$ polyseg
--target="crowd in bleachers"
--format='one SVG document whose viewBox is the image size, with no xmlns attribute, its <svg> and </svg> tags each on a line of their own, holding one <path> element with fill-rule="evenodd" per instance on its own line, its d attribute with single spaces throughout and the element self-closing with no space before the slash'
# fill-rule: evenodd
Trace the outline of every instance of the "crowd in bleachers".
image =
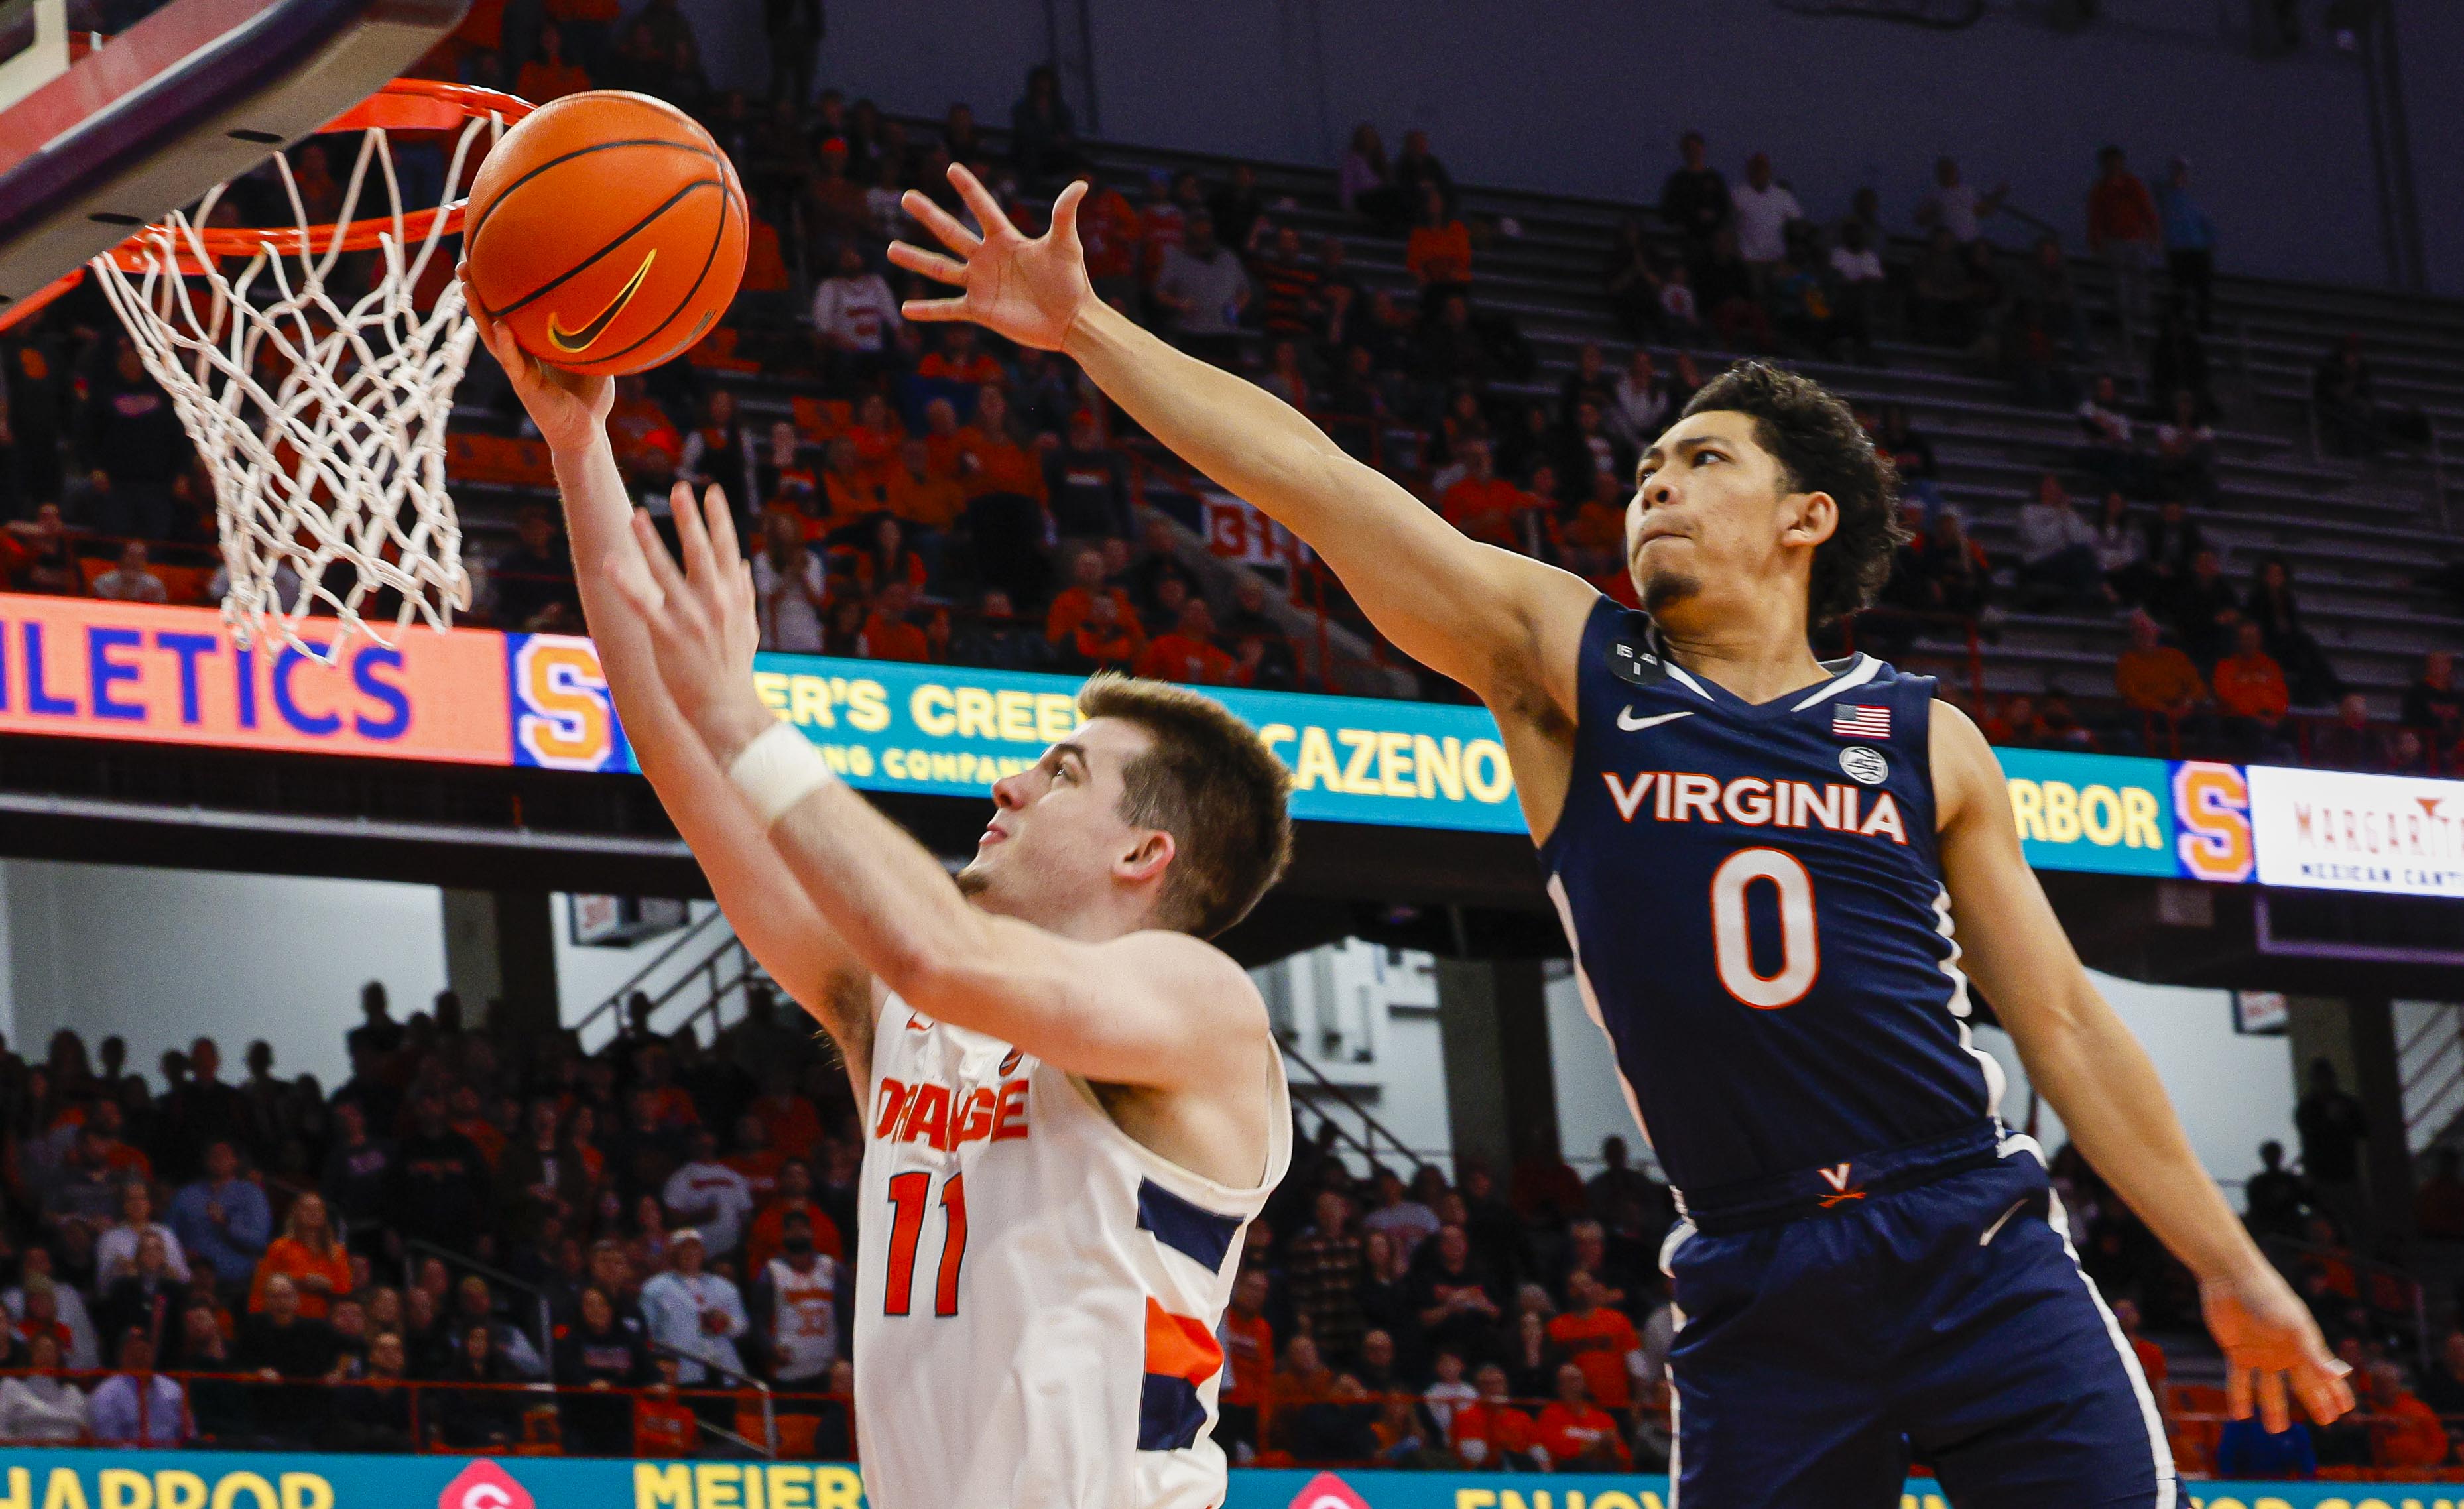
<svg viewBox="0 0 2464 1509">
<path fill-rule="evenodd" d="M 686 361 L 623 383 L 610 428 L 628 477 L 656 513 L 672 479 L 721 484 L 737 499 L 754 549 L 765 644 L 781 650 L 1072 670 L 1111 667 L 1215 685 L 1333 686 L 1330 646 L 1310 620 L 1326 614 L 1394 661 L 1302 558 L 1206 571 L 1204 487 L 1133 432 L 1063 358 L 899 317 L 913 281 L 884 259 L 888 240 L 915 233 L 899 196 L 913 187 L 964 217 L 944 170 L 966 163 L 1030 230 L 1070 176 L 1093 184 L 1080 219 L 1097 294 L 1205 359 L 1246 370 L 1475 537 L 1552 559 L 1628 601 L 1621 517 L 1635 456 L 1727 352 L 1879 364 L 1879 337 L 1933 346 L 2007 382 L 2019 400 L 2078 412 L 2078 447 L 2019 512 L 2015 549 L 1997 559 L 1942 490 L 1930 441 L 1896 405 L 1864 415 L 1905 478 L 1908 537 L 1880 605 L 1846 627 L 1845 641 L 1925 663 L 1960 639 L 1950 688 L 2005 742 L 2446 773 L 2464 757 L 2442 657 L 2431 657 L 2398 720 L 2371 716 L 2303 625 L 2291 563 L 2275 556 L 2228 570 L 2189 514 L 2219 502 L 2218 402 L 2208 351 L 2217 230 L 2178 160 L 2153 190 L 2108 146 L 2087 194 L 2088 261 L 1945 157 L 1907 226 L 1888 225 L 1871 189 L 1837 223 L 1817 223 L 1762 152 L 1732 182 L 1688 132 L 1649 217 L 1632 216 L 1614 238 L 1596 292 L 1630 345 L 1587 348 L 1551 393 L 1518 321 L 1483 298 L 1482 263 L 1522 234 L 1512 218 L 1473 213 L 1423 131 L 1390 156 L 1374 126 L 1358 127 L 1334 180 L 1344 233 L 1306 238 L 1295 200 L 1263 190 L 1253 168 L 1151 170 L 1141 184 L 1100 175 L 1049 69 L 1032 73 L 998 142 L 963 103 L 934 123 L 905 121 L 812 81 L 814 8 L 768 7 L 772 94 L 715 88 L 700 68 L 699 20 L 670 0 L 620 14 L 615 0 L 484 0 L 423 69 L 546 99 L 590 86 L 638 89 L 696 114 L 737 162 L 757 217 L 744 291 L 729 319 Z M 213 599 L 211 496 L 165 400 L 94 298 L 71 299 L 4 338 L 11 422 L 0 432 L 0 572 L 13 589 L 168 601 Z M 2126 620 L 2132 642 L 2106 686 L 1990 696 L 1976 668 L 2012 613 Z M 511 509 L 514 539 L 482 565 L 484 618 L 505 627 L 579 631 L 582 614 L 554 512 L 535 500 Z M 2422 439 L 2422 416 L 2383 404 L 2357 339 L 2320 361 L 2311 411 L 2328 448 L 2360 456 Z M 453 458 L 471 514 L 494 484 L 544 482 L 544 457 L 523 452 L 502 380 L 481 357 L 464 386 Z M 1399 239 L 1408 291 L 1355 274 L 1346 238 Z M 2109 273 L 2113 303 L 2091 311 L 2074 267 Z M 1989 232 L 2024 221 L 2033 240 L 2013 253 Z M 323 158 L 301 151 L 312 201 Z M 1423 675 L 1422 695 L 1461 694 Z"/>
<path fill-rule="evenodd" d="M 754 989 L 741 1017 L 713 1037 L 651 1031 L 646 996 L 595 1053 L 567 1032 L 536 1037 L 467 1026 L 451 994 L 403 1022 L 374 983 L 347 1038 L 352 1075 L 329 1092 L 311 1076 L 284 1079 L 267 1043 L 252 1043 L 234 1082 L 209 1038 L 164 1054 L 152 1079 L 128 1063 L 122 1040 L 57 1033 L 41 1061 L 0 1055 L 0 1441 L 364 1451 L 546 1449 L 593 1454 L 729 1453 L 772 1432 L 789 1454 L 852 1456 L 849 1323 L 861 1137 L 845 1075 L 799 1015 Z M 1292 1170 L 1248 1234 L 1225 1321 L 1219 1438 L 1236 1461 L 1525 1471 L 1661 1466 L 1668 1452 L 1666 1363 L 1674 1319 L 1657 1254 L 1677 1214 L 1670 1193 L 1612 1137 L 1588 1181 L 1554 1156 L 1497 1169 L 1379 1164 L 1326 1119 L 1296 1140 Z M 2423 1317 L 2452 1313 L 2399 1269 L 2366 1258 L 2375 1223 L 2360 1180 L 2360 1105 L 2321 1069 L 2295 1118 L 2303 1135 L 2297 1172 L 2272 1145 L 2245 1191 L 2250 1219 L 2358 1374 L 2367 1408 L 2358 1423 L 2276 1437 L 2223 1422 L 2218 1389 L 2167 1378 L 2171 1359 L 2141 1327 L 2202 1347 L 2196 1284 L 2069 1148 L 2052 1165 L 2081 1257 L 2147 1369 L 2187 1463 L 2247 1476 L 2431 1472 L 2449 1459 L 2441 1415 L 2464 1414 L 2464 1332 L 2436 1340 L 2437 1364 L 2419 1367 Z M 2464 1239 L 2464 1182 L 2450 1155 L 2419 1193 L 2424 1234 Z M 757 1378 L 773 1391 L 770 1422 L 746 1390 Z"/>
</svg>

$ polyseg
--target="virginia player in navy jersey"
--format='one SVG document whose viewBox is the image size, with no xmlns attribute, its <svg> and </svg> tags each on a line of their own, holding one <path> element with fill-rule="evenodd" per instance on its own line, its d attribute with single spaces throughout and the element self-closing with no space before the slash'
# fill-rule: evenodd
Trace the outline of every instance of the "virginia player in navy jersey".
<svg viewBox="0 0 2464 1509">
<path fill-rule="evenodd" d="M 1990 996 L 2037 1086 L 2099 1172 L 2199 1279 L 2208 1325 L 2226 1355 L 2232 1411 L 2283 1429 L 2292 1393 L 2322 1423 L 2353 1408 L 2350 1390 L 2307 1312 L 2250 1240 L 2193 1155 L 2147 1058 L 2090 982 L 2024 860 L 1997 761 L 1973 724 L 1919 678 L 1864 656 L 1817 662 L 1809 630 L 1859 609 L 1880 586 L 1899 537 L 1894 476 L 1840 403 L 1810 381 L 1752 362 L 1716 378 L 1643 455 L 1626 525 L 1629 564 L 1646 612 L 1626 612 L 1568 573 L 1471 540 L 1256 385 L 1176 352 L 1091 296 L 1073 223 L 1084 185 L 1063 191 L 1049 235 L 1024 238 L 963 167 L 951 169 L 983 237 L 912 192 L 906 207 L 952 253 L 895 245 L 892 260 L 962 291 L 906 306 L 913 319 L 973 319 L 1026 346 L 1066 351 L 1127 412 L 1190 463 L 1291 529 L 1326 559 L 1379 630 L 1410 655 L 1475 690 L 1497 717 L 1583 992 L 1686 1214 L 1663 1256 L 1682 1320 L 1672 1347 L 1681 1497 L 1689 1509 L 1876 1509 L 1896 1503 L 1911 1454 L 1932 1464 L 1951 1500 L 1969 1509 L 2168 1509 L 2175 1486 L 2160 1421 L 2132 1352 L 2077 1261 L 2037 1148 L 1998 1122 L 1999 1071 L 1969 1042 L 1969 977 Z"/>
</svg>

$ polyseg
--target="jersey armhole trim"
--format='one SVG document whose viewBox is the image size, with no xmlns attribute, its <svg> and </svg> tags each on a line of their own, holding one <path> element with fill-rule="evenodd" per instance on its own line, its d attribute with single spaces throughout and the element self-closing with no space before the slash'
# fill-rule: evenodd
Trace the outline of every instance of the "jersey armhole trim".
<svg viewBox="0 0 2464 1509">
<path fill-rule="evenodd" d="M 1088 1078 L 1071 1072 L 1063 1075 L 1089 1111 L 1103 1125 L 1107 1134 L 1131 1150 L 1168 1192 L 1197 1199 L 1218 1199 L 1241 1205 L 1263 1202 L 1279 1186 L 1289 1169 L 1291 1112 L 1282 1050 L 1269 1035 L 1267 1044 L 1274 1055 L 1270 1085 L 1266 1156 L 1260 1183 L 1246 1187 L 1228 1185 L 1185 1167 L 1134 1138 L 1113 1118 Z"/>
</svg>

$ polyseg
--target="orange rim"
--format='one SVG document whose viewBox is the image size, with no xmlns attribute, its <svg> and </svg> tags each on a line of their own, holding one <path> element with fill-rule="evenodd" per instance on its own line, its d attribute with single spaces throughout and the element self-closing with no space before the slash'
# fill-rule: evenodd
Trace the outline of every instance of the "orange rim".
<svg viewBox="0 0 2464 1509">
<path fill-rule="evenodd" d="M 393 79 L 314 135 L 383 129 L 390 132 L 451 131 L 473 120 L 498 119 L 510 126 L 539 108 L 512 94 L 439 80 L 407 77 Z M 174 261 L 181 275 L 198 275 L 195 251 L 200 245 L 210 258 L 253 257 L 269 249 L 278 256 L 321 255 L 334 248 L 334 225 L 285 228 L 193 229 L 179 233 L 159 223 L 140 231 L 107 253 L 125 272 L 142 273 L 159 262 L 165 243 L 175 248 Z M 459 229 L 468 198 L 433 208 L 361 219 L 340 228 L 341 251 L 367 251 L 398 233 L 406 246 L 425 240 L 436 221 L 445 221 L 439 235 L 454 234 Z"/>
</svg>

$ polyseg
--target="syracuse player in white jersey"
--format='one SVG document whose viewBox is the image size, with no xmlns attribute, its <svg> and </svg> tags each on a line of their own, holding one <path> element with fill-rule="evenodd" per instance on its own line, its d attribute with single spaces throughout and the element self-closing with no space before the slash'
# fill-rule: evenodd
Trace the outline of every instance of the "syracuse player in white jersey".
<svg viewBox="0 0 2464 1509">
<path fill-rule="evenodd" d="M 481 331 L 552 449 L 584 607 L 627 738 L 742 941 L 840 1046 L 867 1120 L 855 1304 L 855 1408 L 866 1493 L 876 1509 L 1003 1505 L 1082 1509 L 1210 1509 L 1224 1498 L 1224 1457 L 1210 1438 L 1222 1359 L 1215 1338 L 1247 1224 L 1287 1170 L 1290 1119 L 1283 1061 L 1247 973 L 1205 939 L 1240 919 L 1279 874 L 1290 846 L 1284 769 L 1253 733 L 1216 703 L 1165 684 L 1099 676 L 1080 692 L 1081 725 L 1025 773 L 1001 780 L 975 859 L 954 882 L 935 858 L 842 783 L 754 691 L 755 602 L 723 497 L 674 492 L 684 572 L 631 507 L 605 436 L 611 384 L 540 365 L 482 317 Z"/>
</svg>

